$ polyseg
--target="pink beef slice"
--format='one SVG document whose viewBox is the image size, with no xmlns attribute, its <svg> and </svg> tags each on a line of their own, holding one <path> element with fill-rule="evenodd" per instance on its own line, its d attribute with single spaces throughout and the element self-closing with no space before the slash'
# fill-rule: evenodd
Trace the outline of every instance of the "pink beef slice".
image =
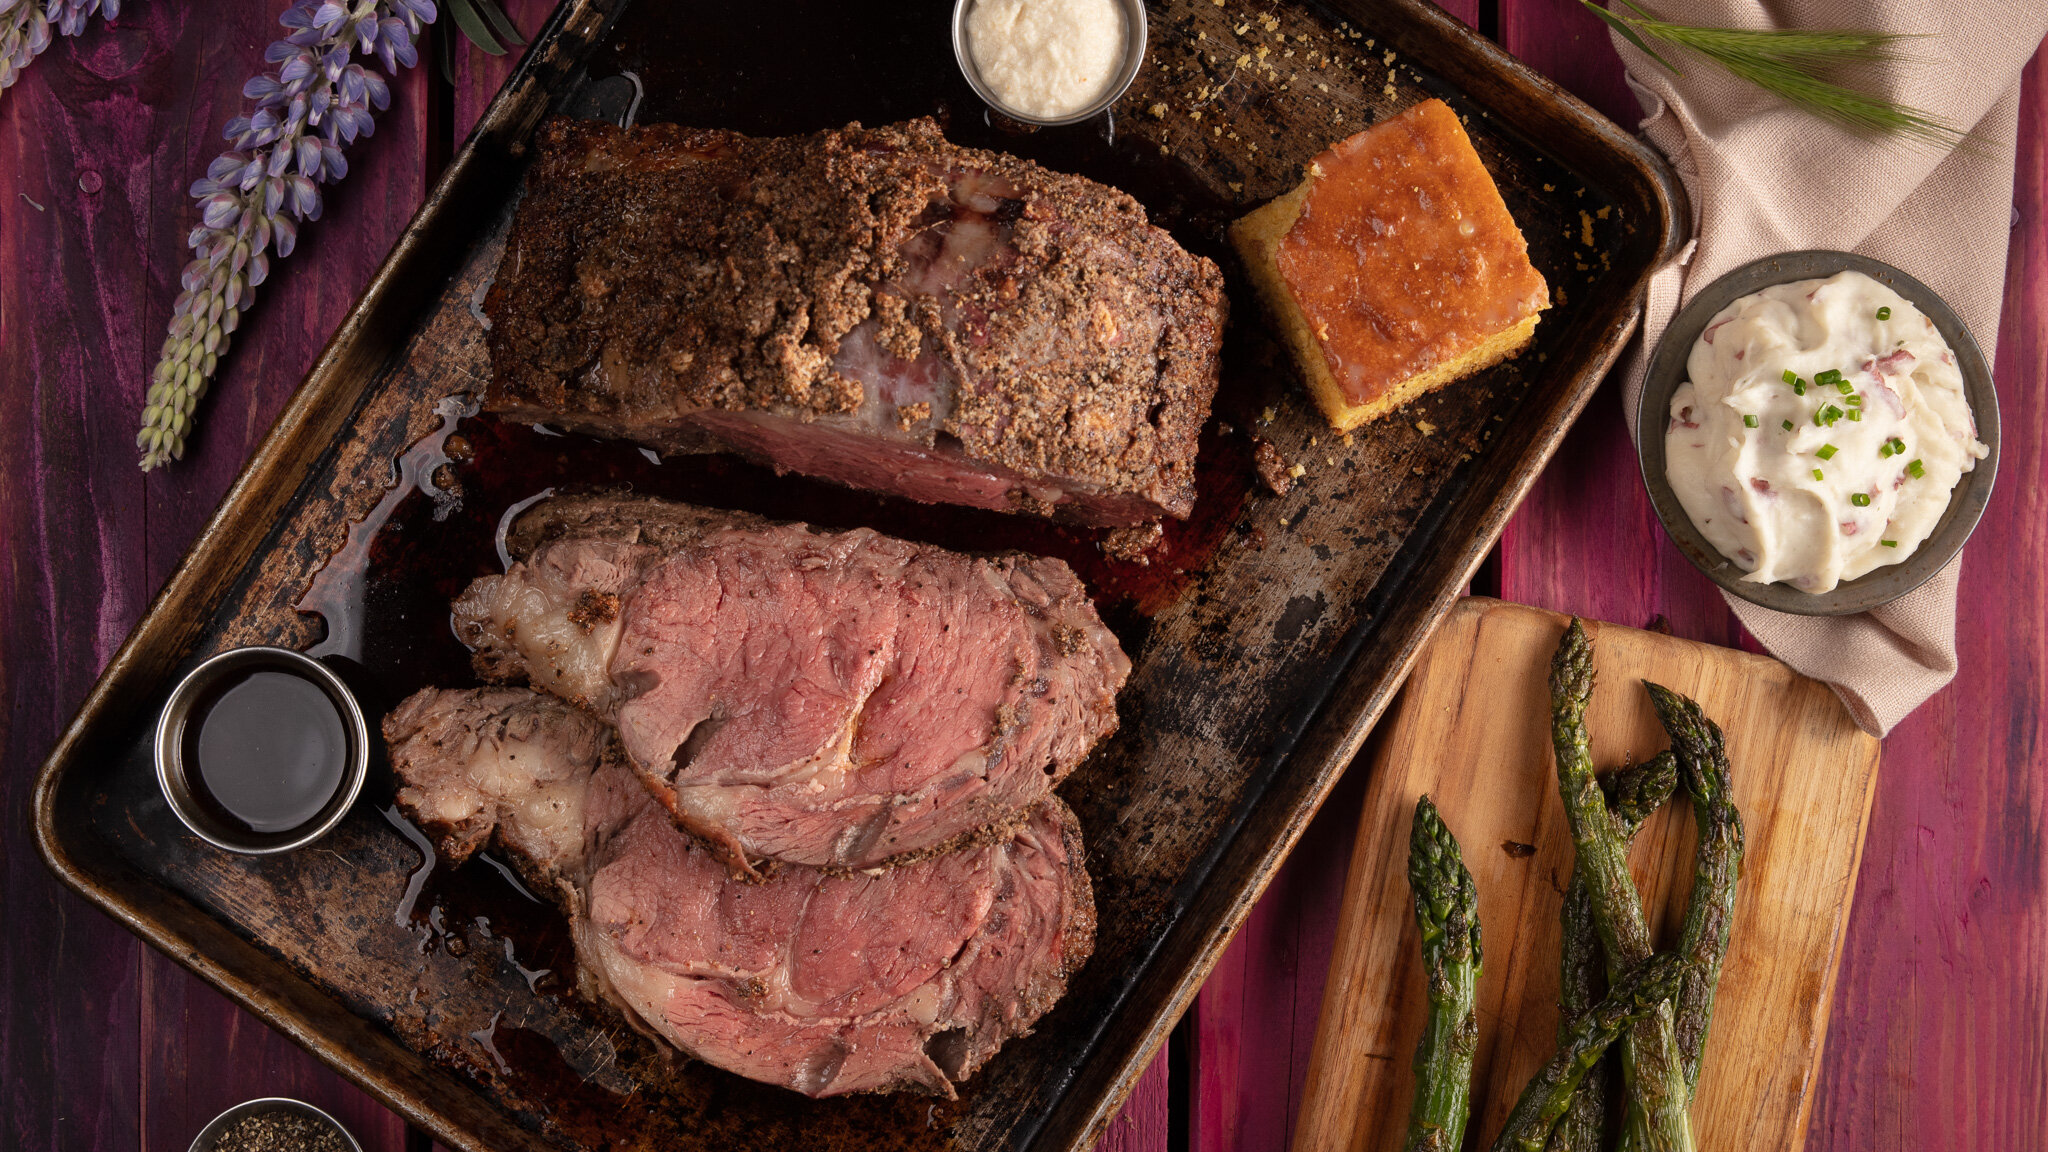
<svg viewBox="0 0 2048 1152">
<path fill-rule="evenodd" d="M 1198 436 L 1215 393 L 1226 306 L 1217 266 L 1180 248 L 1129 195 L 1009 156 L 950 145 L 930 120 L 769 140 L 660 124 L 631 129 L 558 119 L 540 128 L 535 161 L 487 302 L 492 373 L 483 406 L 512 418 L 636 440 L 665 453 L 725 447 L 786 470 L 912 498 L 1124 527 L 1191 512 Z"/>
<path fill-rule="evenodd" d="M 735 879 L 714 855 L 679 831 L 613 749 L 589 739 L 596 721 L 556 699 L 523 689 L 426 690 L 406 701 L 384 723 L 403 808 L 453 864 L 494 842 L 571 917 L 582 994 L 612 1004 L 643 1030 L 717 1067 L 814 1096 L 916 1089 L 948 1097 L 1009 1038 L 1025 1033 L 1058 999 L 1093 947 L 1094 905 L 1076 821 L 1056 797 L 1039 801 L 1005 834 L 896 868 L 843 874 L 784 864 L 758 883 Z"/>
<path fill-rule="evenodd" d="M 457 628 L 486 678 L 526 681 L 616 723 L 627 760 L 678 821 L 744 875 L 760 860 L 860 869 L 947 847 L 1008 821 L 1043 798 L 1116 726 L 1115 699 L 1130 665 L 1064 562 L 1015 554 L 977 558 L 860 529 L 837 533 L 632 497 L 596 495 L 550 499 L 524 515 L 507 542 L 518 560 L 504 576 L 478 579 L 454 605 Z"/>
</svg>

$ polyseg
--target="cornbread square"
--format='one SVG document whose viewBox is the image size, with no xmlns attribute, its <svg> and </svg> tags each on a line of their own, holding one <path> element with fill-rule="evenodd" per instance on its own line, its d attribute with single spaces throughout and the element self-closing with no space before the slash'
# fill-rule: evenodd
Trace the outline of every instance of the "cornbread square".
<svg viewBox="0 0 2048 1152">
<path fill-rule="evenodd" d="M 1348 431 L 1434 389 L 1513 355 L 1526 346 L 1549 299 L 1546 283 L 1528 259 L 1526 243 L 1453 110 L 1432 98 L 1332 146 L 1311 161 L 1302 185 L 1233 223 L 1229 233 L 1326 416 L 1339 431 Z"/>
</svg>

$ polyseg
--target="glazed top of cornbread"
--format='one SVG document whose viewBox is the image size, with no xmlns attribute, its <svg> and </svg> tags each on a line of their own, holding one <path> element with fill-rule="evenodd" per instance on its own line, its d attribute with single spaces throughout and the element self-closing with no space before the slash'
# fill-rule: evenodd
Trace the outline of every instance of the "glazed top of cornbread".
<svg viewBox="0 0 2048 1152">
<path fill-rule="evenodd" d="M 1311 186 L 1298 219 L 1278 248 L 1278 266 L 1346 397 L 1354 405 L 1369 403 L 1400 381 L 1464 354 L 1548 305 L 1546 282 L 1529 262 L 1525 242 L 1454 112 L 1440 100 L 1427 100 L 1326 150 L 1310 163 Z"/>
</svg>

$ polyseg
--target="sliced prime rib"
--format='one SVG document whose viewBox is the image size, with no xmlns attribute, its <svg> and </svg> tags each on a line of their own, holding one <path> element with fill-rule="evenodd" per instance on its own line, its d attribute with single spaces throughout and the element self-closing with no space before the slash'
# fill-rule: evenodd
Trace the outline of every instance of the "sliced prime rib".
<svg viewBox="0 0 2048 1152">
<path fill-rule="evenodd" d="M 455 864 L 492 841 L 571 918 L 581 992 L 619 1006 L 635 1024 L 709 1064 L 814 1096 L 917 1088 L 947 1097 L 1009 1038 L 1024 1033 L 1059 997 L 1093 948 L 1094 906 L 1076 821 L 1056 797 L 1037 803 L 1005 834 L 969 848 L 867 875 L 782 865 L 757 884 L 734 879 L 709 853 L 681 833 L 610 748 L 604 725 L 559 701 L 524 689 L 427 690 L 407 700 L 383 722 L 404 812 L 432 837 L 440 856 Z"/>
<path fill-rule="evenodd" d="M 616 723 L 628 762 L 679 821 L 742 874 L 760 859 L 861 869 L 953 847 L 1043 799 L 1117 723 L 1115 697 L 1131 665 L 1062 561 L 1022 555 L 970 556 L 861 530 L 832 532 L 639 497 L 601 494 L 550 499 L 525 512 L 508 536 L 509 571 L 475 581 L 453 606 L 456 629 L 485 679 L 539 687 Z"/>
<path fill-rule="evenodd" d="M 1197 439 L 1214 397 L 1226 303 L 1217 266 L 1182 249 L 1125 193 L 1013 157 L 950 145 L 931 120 L 764 139 L 662 124 L 630 129 L 556 118 L 538 131 L 538 155 L 487 302 L 492 373 L 483 406 L 513 418 L 639 441 L 664 452 L 723 446 L 787 470 L 924 501 L 1039 513 L 1097 525 L 1129 526 L 1191 512 Z"/>
</svg>

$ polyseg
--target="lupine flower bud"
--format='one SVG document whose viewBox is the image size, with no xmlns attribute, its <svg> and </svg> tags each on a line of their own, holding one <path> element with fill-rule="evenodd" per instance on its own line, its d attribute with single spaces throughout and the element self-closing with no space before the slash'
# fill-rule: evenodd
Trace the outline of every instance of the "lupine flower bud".
<svg viewBox="0 0 2048 1152">
<path fill-rule="evenodd" d="M 222 132 L 230 146 L 191 187 L 202 221 L 187 237 L 196 258 L 187 265 L 137 439 L 145 472 L 182 456 L 197 402 L 205 393 L 244 311 L 253 305 L 253 290 L 268 278 L 270 256 L 287 257 L 295 246 L 299 222 L 319 219 L 323 205 L 318 185 L 341 180 L 348 171 L 342 149 L 373 129 L 372 113 L 389 107 L 389 83 L 350 58 L 353 52 L 374 58 L 389 74 L 418 60 L 412 38 L 438 14 L 431 0 L 295 0 L 279 19 L 289 34 L 266 49 L 265 60 L 277 69 L 248 80 L 242 92 L 256 108 L 229 121 Z M 59 0 L 87 15 L 97 7 L 112 17 L 119 0 Z M 0 0 L 0 29 L 8 28 L 16 7 L 36 7 L 41 0 Z M 11 76 L 0 38 L 0 87 Z"/>
</svg>

